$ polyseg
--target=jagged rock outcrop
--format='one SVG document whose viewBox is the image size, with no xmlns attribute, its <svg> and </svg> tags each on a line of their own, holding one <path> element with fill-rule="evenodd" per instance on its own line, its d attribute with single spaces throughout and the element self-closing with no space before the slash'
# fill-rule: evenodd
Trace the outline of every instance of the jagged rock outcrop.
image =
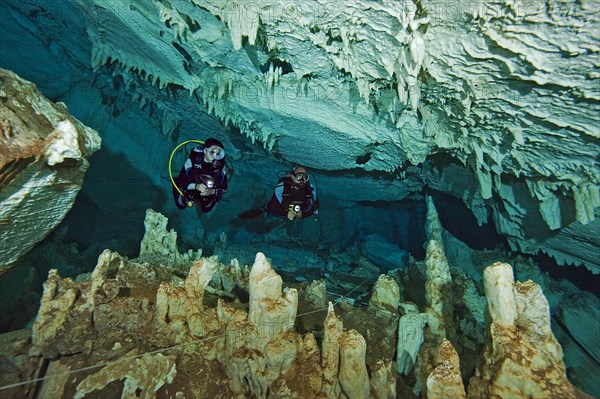
<svg viewBox="0 0 600 399">
<path fill-rule="evenodd" d="M 35 85 L 4 69 L 0 69 L 0 243 L 0 276 L 60 223 L 73 204 L 82 184 L 85 173 L 89 165 L 87 158 L 100 148 L 100 138 L 94 130 L 85 126 L 69 114 L 64 104 L 51 102 L 38 91 Z"/>
<path fill-rule="evenodd" d="M 213 257 L 208 259 L 202 258 L 193 264 L 186 279 L 182 284 L 167 282 L 161 283 L 157 293 L 155 319 L 157 329 L 164 332 L 167 337 L 176 342 L 185 341 L 189 336 L 196 337 L 202 337 L 218 329 L 220 325 L 215 318 L 215 311 L 206 311 L 203 300 L 206 287 L 217 270 L 217 260 Z"/>
<path fill-rule="evenodd" d="M 532 397 L 563 398 L 592 398 L 577 389 L 567 380 L 562 349 L 551 330 L 548 303 L 539 285 L 531 281 L 522 283 L 514 280 L 512 267 L 504 263 L 495 263 L 484 270 L 484 282 L 491 322 L 489 326 L 483 365 L 477 369 L 475 376 L 470 381 L 468 391 L 469 398 L 528 398 Z"/>
<path fill-rule="evenodd" d="M 595 217 L 599 203 L 598 161 L 590 154 L 598 152 L 598 133 L 594 120 L 597 113 L 598 92 L 593 89 L 598 73 L 592 59 L 600 46 L 590 27 L 598 22 L 598 13 L 591 11 L 592 4 L 554 1 L 541 3 L 489 1 L 484 3 L 453 7 L 442 2 L 428 5 L 431 17 L 425 37 L 428 58 L 427 71 L 432 78 L 426 92 L 434 95 L 423 102 L 420 110 L 427 121 L 425 132 L 440 146 L 453 153 L 459 161 L 429 169 L 427 181 L 436 188 L 453 194 L 464 201 L 481 221 L 487 220 L 489 211 L 498 231 L 507 236 L 513 249 L 529 253 L 547 252 L 561 262 L 583 263 L 597 274 L 600 266 L 589 249 L 598 246 L 598 240 L 585 246 L 580 243 L 581 237 L 591 237 L 598 228 Z M 582 26 L 575 38 L 567 26 Z M 496 72 L 507 66 L 500 79 Z M 450 101 L 457 107 L 447 107 Z"/>
<path fill-rule="evenodd" d="M 150 399 L 156 398 L 156 391 L 160 389 L 163 385 L 171 383 L 177 374 L 175 360 L 175 356 L 165 356 L 161 354 L 144 354 L 137 358 L 133 356 L 137 353 L 129 353 L 121 360 L 109 364 L 100 371 L 87 377 L 80 382 L 73 397 L 75 399 L 83 399 L 87 394 L 96 390 L 100 390 L 112 382 L 124 379 L 123 390 L 121 396 L 122 398 L 133 397 L 140 397 Z"/>
<path fill-rule="evenodd" d="M 28 362 L 22 357 L 28 342 L 20 342 L 18 352 L 5 354 L 8 360 L 23 367 L 21 379 L 46 371 L 52 377 L 41 384 L 40 391 L 56 399 L 99 395 L 124 397 L 139 393 L 155 397 L 360 398 L 391 398 L 421 394 L 429 398 L 464 397 L 463 354 L 474 355 L 441 337 L 426 324 L 431 315 L 420 313 L 417 305 L 407 302 L 399 304 L 402 316 L 397 325 L 395 310 L 388 306 L 385 313 L 375 306 L 357 310 L 344 301 L 335 311 L 331 301 L 325 318 L 321 308 L 297 315 L 299 293 L 293 288 L 287 288 L 263 253 L 258 253 L 248 275 L 234 260 L 228 265 L 221 264 L 216 256 L 191 261 L 185 280 L 178 276 L 173 268 L 158 261 L 125 258 L 107 250 L 99 257 L 97 266 L 87 279 L 63 279 L 52 269 L 46 282 L 39 314 L 34 324 Z M 550 330 L 548 304 L 539 286 L 531 282 L 513 284 L 512 269 L 507 264 L 496 264 L 486 269 L 484 279 L 491 323 L 484 353 L 480 355 L 480 365 L 469 386 L 469 398 L 547 397 L 586 398 L 566 378 L 561 349 Z M 298 317 L 320 317 L 323 329 L 300 334 L 296 329 Z M 248 289 L 248 303 L 242 303 L 232 288 Z M 471 297 L 465 294 L 454 297 L 461 310 L 468 309 L 462 302 Z M 391 360 L 396 332 L 398 346 L 396 364 Z M 14 382 L 15 375 L 10 374 L 0 380 Z M 78 378 L 65 378 L 77 368 Z M 17 390 L 16 396 L 24 396 L 25 386 Z M 418 262 L 425 276 L 426 262 Z M 459 280 L 460 289 L 472 287 Z M 582 343 L 592 337 L 579 334 Z M 147 224 L 146 229 L 154 229 L 156 224 Z M 98 371 L 94 366 L 98 364 L 105 366 Z"/>
<path fill-rule="evenodd" d="M 476 280 L 480 280 L 481 261 L 492 258 L 503 258 L 509 255 L 496 251 L 477 252 L 456 244 L 456 239 L 442 229 L 432 201 L 428 199 L 427 233 L 430 240 L 427 245 L 427 255 L 424 264 L 417 263 L 417 267 L 410 266 L 408 272 L 419 271 L 425 279 L 425 296 L 428 315 L 426 328 L 414 329 L 417 319 L 407 326 L 404 319 L 418 316 L 418 309 L 401 317 L 399 328 L 398 356 L 397 365 L 399 373 L 409 373 L 412 367 L 410 359 L 416 362 L 416 383 L 412 388 L 414 393 L 435 397 L 465 397 L 461 379 L 473 373 L 477 364 L 486 364 L 476 371 L 471 385 L 479 388 L 469 388 L 469 398 L 536 396 L 545 397 L 585 395 L 568 383 L 561 349 L 550 329 L 550 317 L 548 304 L 539 286 L 531 282 L 515 285 L 511 266 L 487 268 L 484 273 L 485 297 L 479 292 L 475 282 L 455 266 L 460 266 L 464 255 L 466 270 Z M 556 285 L 530 263 L 520 259 L 520 274 L 530 276 L 550 287 Z M 412 331 L 422 331 L 417 344 L 418 356 L 411 356 L 404 343 L 405 332 L 412 327 Z M 440 350 L 445 344 L 454 346 L 464 361 L 451 361 L 450 351 L 442 351 L 448 355 L 444 366 L 440 360 Z M 487 301 L 488 312 L 494 321 L 487 331 L 491 331 L 493 338 L 483 339 L 484 307 Z M 442 243 L 450 239 L 453 265 L 449 265 L 445 255 L 445 247 L 437 244 L 436 237 Z M 556 297 L 565 296 L 571 290 L 566 286 L 550 293 L 553 302 L 558 305 Z M 583 317 L 583 312 L 564 306 L 572 317 Z M 586 333 L 580 340 L 592 349 L 594 344 Z M 480 354 L 485 341 L 487 349 L 482 360 L 475 360 Z M 536 286 L 539 292 L 531 298 L 524 294 L 536 291 L 529 285 Z M 573 298 L 584 297 L 581 292 L 573 292 Z M 532 327 L 533 322 L 524 320 L 539 320 L 537 327 Z M 584 383 L 587 390 L 592 392 L 596 389 Z M 514 384 L 510 382 L 513 378 L 521 380 Z M 442 340 L 446 336 L 453 344 Z M 504 334 L 504 328 L 512 332 Z"/>
<path fill-rule="evenodd" d="M 460 353 L 463 376 L 471 374 L 476 366 L 475 356 L 480 353 L 485 341 L 485 317 L 487 301 L 479 283 L 483 278 L 483 270 L 489 265 L 500 259 L 511 259 L 516 279 L 523 281 L 530 279 L 540 284 L 548 301 L 552 317 L 552 328 L 564 351 L 564 361 L 568 368 L 569 380 L 587 393 L 597 397 L 600 391 L 592 375 L 597 372 L 598 362 L 593 358 L 596 352 L 595 333 L 600 327 L 598 313 L 598 298 L 588 292 L 580 290 L 565 281 L 560 282 L 550 277 L 533 259 L 520 256 L 514 257 L 510 254 L 499 250 L 488 250 L 480 251 L 470 248 L 447 232 L 443 230 L 444 251 L 451 266 L 457 265 L 461 267 L 451 267 L 455 308 L 456 327 L 458 336 L 456 348 Z M 584 318 L 586 323 L 582 324 Z"/>
<path fill-rule="evenodd" d="M 138 259 L 142 261 L 147 260 L 154 263 L 161 262 L 177 271 L 187 272 L 186 268 L 192 261 L 200 259 L 203 250 L 194 251 L 189 249 L 186 253 L 181 254 L 177 248 L 177 232 L 173 229 L 167 230 L 168 219 L 163 215 L 151 209 L 147 209 L 144 223 L 145 229 L 145 233 L 140 246 L 140 253 Z"/>
</svg>

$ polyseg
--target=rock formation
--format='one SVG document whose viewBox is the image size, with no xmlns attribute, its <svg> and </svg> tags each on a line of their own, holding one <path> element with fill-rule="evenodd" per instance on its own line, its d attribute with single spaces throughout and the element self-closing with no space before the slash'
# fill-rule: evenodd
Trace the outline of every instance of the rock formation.
<svg viewBox="0 0 600 399">
<path fill-rule="evenodd" d="M 323 376 L 322 393 L 328 398 L 335 397 L 339 397 L 341 389 L 337 376 L 339 372 L 340 345 L 339 340 L 343 330 L 343 323 L 335 314 L 332 303 L 330 302 L 327 316 L 324 323 L 324 327 L 322 353 L 321 366 L 323 370 Z"/>
<path fill-rule="evenodd" d="M 435 369 L 428 375 L 426 383 L 426 391 L 428 399 L 444 399 L 448 398 L 459 399 L 466 399 L 465 391 L 461 376 L 459 357 L 451 343 L 444 339 L 438 347 L 435 359 Z"/>
<path fill-rule="evenodd" d="M 442 229 L 432 201 L 428 200 L 427 232 L 430 239 L 427 245 L 427 258 L 419 269 L 425 279 L 425 298 L 427 306 L 427 328 L 416 308 L 404 305 L 405 313 L 400 320 L 398 332 L 397 365 L 398 373 L 409 374 L 414 363 L 417 381 L 413 388 L 414 393 L 422 392 L 425 397 L 464 397 L 463 377 L 473 372 L 475 365 L 482 362 L 471 381 L 468 397 L 478 398 L 491 397 L 557 397 L 563 395 L 567 397 L 578 397 L 583 394 L 566 380 L 562 349 L 550 329 L 550 317 L 548 304 L 539 285 L 531 282 L 514 284 L 513 269 L 507 264 L 499 264 L 486 268 L 483 274 L 485 289 L 485 298 L 479 293 L 477 288 L 462 270 L 448 264 L 442 243 L 445 237 L 453 243 L 452 260 L 460 265 L 463 256 L 469 262 L 474 261 L 469 249 L 456 247 L 455 239 Z M 482 328 L 477 325 L 484 322 L 483 307 L 486 298 L 489 313 L 493 321 L 488 331 L 492 336 L 484 340 Z M 482 359 L 474 362 L 473 357 L 482 353 L 477 348 L 482 346 L 485 341 L 487 348 Z M 459 361 L 456 351 L 465 357 L 465 362 Z M 470 317 L 458 318 L 466 309 Z M 578 312 L 570 310 L 573 317 L 577 317 Z M 510 382 L 521 377 L 520 383 Z M 444 337 L 455 343 L 456 349 Z M 540 276 L 539 281 L 550 283 Z M 488 256 L 502 256 L 497 252 Z M 593 344 L 588 342 L 587 347 L 594 348 Z M 476 262 L 486 259 L 487 254 Z M 539 320 L 534 326 L 533 320 Z M 536 295 L 528 296 L 535 291 Z M 471 270 L 469 265 L 465 270 Z"/>
<path fill-rule="evenodd" d="M 167 230 L 168 219 L 161 214 L 151 209 L 147 209 L 144 222 L 145 230 L 145 234 L 140 245 L 140 252 L 138 260 L 143 260 L 147 259 L 155 262 L 162 261 L 164 265 L 174 268 L 175 271 L 183 272 L 187 272 L 186 267 L 189 267 L 190 262 L 199 259 L 202 254 L 201 249 L 195 252 L 191 250 L 183 254 L 179 253 L 177 246 L 177 232 L 173 229 Z"/>
<path fill-rule="evenodd" d="M 426 244 L 426 259 L 425 261 L 427 282 L 425 287 L 428 306 L 426 311 L 428 315 L 428 324 L 432 333 L 436 335 L 440 338 L 454 338 L 453 313 L 454 300 L 452 290 L 453 284 L 448 262 L 444 252 L 444 244 L 442 238 L 442 229 L 432 198 L 427 196 L 427 205 L 428 209 L 427 216 L 426 230 L 429 240 Z"/>
<path fill-rule="evenodd" d="M 169 146 L 188 136 L 212 131 L 226 138 L 227 150 L 244 174 L 238 189 L 240 204 L 259 198 L 255 187 L 272 185 L 271 178 L 284 162 L 305 164 L 319 176 L 320 190 L 333 205 L 322 216 L 327 223 L 313 224 L 311 234 L 337 246 L 339 238 L 365 238 L 365 259 L 350 256 L 349 277 L 374 278 L 380 273 L 373 260 L 393 269 L 406 261 L 403 252 L 383 234 L 396 222 L 357 213 L 366 201 L 394 202 L 419 196 L 424 188 L 448 193 L 468 207 L 480 225 L 491 221 L 513 251 L 530 254 L 547 253 L 563 264 L 581 264 L 598 274 L 600 183 L 598 117 L 598 14 L 596 1 L 507 1 L 464 2 L 348 0 L 344 2 L 181 0 L 116 1 L 82 0 L 45 2 L 8 0 L 0 1 L 2 65 L 34 80 L 52 100 L 63 101 L 101 129 L 107 147 L 149 179 L 149 203 L 165 203 L 156 194 Z M 480 253 L 449 245 L 435 218 L 430 221 L 426 262 L 410 260 L 396 276 L 400 280 L 401 322 L 360 328 L 374 319 L 381 304 L 395 316 L 396 301 L 379 284 L 366 311 L 349 306 L 361 298 L 347 298 L 329 313 L 324 331 L 295 332 L 299 294 L 284 286 L 265 258 L 256 259 L 256 274 L 242 260 L 224 264 L 216 258 L 200 259 L 200 252 L 180 254 L 164 219 L 149 211 L 147 233 L 139 259 L 129 261 L 115 252 L 103 252 L 89 281 L 61 278 L 56 271 L 49 272 L 30 352 L 50 363 L 47 372 L 55 375 L 90 364 L 165 349 L 165 355 L 146 357 L 165 397 L 197 393 L 216 398 L 220 388 L 226 394 L 284 397 L 305 393 L 337 396 L 364 391 L 366 379 L 360 364 L 360 379 L 340 385 L 343 326 L 364 336 L 372 395 L 391 395 L 388 357 L 395 342 L 375 337 L 398 335 L 397 369 L 414 392 L 438 394 L 444 369 L 456 388 L 456 368 L 471 376 L 477 362 L 482 361 L 468 394 L 477 397 L 513 395 L 513 388 L 545 396 L 540 375 L 547 372 L 548 386 L 568 398 L 573 392 L 563 377 L 562 355 L 550 337 L 548 307 L 577 358 L 570 372 L 583 384 L 593 385 L 599 359 L 598 338 L 580 326 L 583 320 L 598 324 L 597 300 L 570 289 L 547 291 L 542 271 L 517 270 L 526 263 L 499 251 Z M 40 99 L 32 86 L 3 71 L 0 94 L 0 274 L 50 231 L 69 209 L 79 189 L 89 156 L 100 145 L 97 136 L 67 115 L 65 108 Z M 71 380 L 43 384 L 48 395 L 71 397 L 121 384 L 107 375 L 140 364 L 127 360 L 77 388 Z M 484 343 L 483 268 L 496 261 L 512 262 L 515 271 L 500 267 L 485 278 L 491 320 L 485 359 L 476 359 Z M 149 391 L 137 373 L 125 373 L 126 392 Z M 517 272 L 534 274 L 550 305 L 535 285 L 512 283 Z M 310 297 L 314 305 L 328 303 L 324 285 L 311 285 Z M 445 360 L 437 357 L 446 337 L 460 358 L 459 363 L 447 349 Z M 362 356 L 362 343 L 356 338 L 349 362 Z M 202 236 L 221 236 L 221 232 L 202 225 Z M 203 222 L 221 227 L 223 217 L 206 217 Z M 116 204 L 113 194 L 90 205 Z M 514 366 L 523 376 L 516 383 L 507 366 Z M 250 304 L 236 296 L 236 290 L 250 294 Z M 105 161 L 102 172 L 116 171 Z M 353 229 L 360 218 L 368 226 Z M 322 359 L 317 343 L 323 338 Z"/>
<path fill-rule="evenodd" d="M 394 369 L 394 361 L 387 361 L 379 360 L 371 370 L 371 377 L 370 384 L 371 390 L 370 394 L 375 399 L 394 399 L 397 397 L 396 382 L 396 373 Z"/>
<path fill-rule="evenodd" d="M 360 398 L 369 396 L 370 384 L 365 362 L 366 342 L 354 329 L 343 333 L 341 321 L 325 321 L 326 337 L 323 344 L 323 360 L 318 359 L 320 351 L 312 334 L 303 337 L 294 331 L 298 296 L 295 289 L 282 289 L 282 280 L 262 253 L 258 253 L 249 275 L 249 300 L 247 312 L 219 298 L 215 307 L 207 306 L 208 285 L 222 266 L 215 257 L 194 261 L 184 282 L 172 274 L 173 270 L 159 262 L 151 264 L 137 260 L 130 261 L 106 250 L 101 256 L 89 282 L 76 283 L 69 279 L 61 279 L 53 269 L 46 283 L 39 315 L 35 322 L 30 356 L 42 356 L 50 362 L 51 370 L 69 371 L 99 362 L 107 363 L 100 371 L 90 367 L 75 380 L 63 379 L 58 387 L 55 380 L 44 384 L 46 391 L 58 393 L 56 397 L 84 398 L 92 392 L 108 392 L 116 388 L 110 382 L 123 380 L 122 398 L 137 392 L 149 398 L 179 392 L 187 397 L 218 397 L 203 390 L 218 392 L 224 397 L 251 395 L 258 398 L 276 397 L 315 397 L 322 393 L 326 397 L 338 397 L 343 392 L 348 398 Z M 389 365 L 378 368 L 374 390 L 383 394 L 394 387 Z M 204 378 L 202 372 L 224 372 L 221 380 L 208 379 L 200 386 L 192 381 Z M 328 320 L 338 320 L 331 306 Z M 222 292 L 214 287 L 212 292 Z M 166 273 L 156 272 L 162 268 Z"/>
<path fill-rule="evenodd" d="M 391 277 L 384 275 L 380 275 L 373 289 L 373 292 L 369 301 L 369 305 L 376 308 L 393 312 L 397 312 L 400 301 L 400 289 L 397 283 Z"/>
<path fill-rule="evenodd" d="M 130 260 L 107 250 L 98 258 L 98 264 L 87 280 L 63 279 L 52 269 L 45 284 L 40 309 L 30 340 L 5 338 L 15 343 L 3 348 L 3 356 L 17 368 L 15 373 L 2 373 L 0 391 L 14 382 L 25 382 L 8 390 L 18 398 L 35 389 L 26 381 L 40 374 L 44 376 L 36 389 L 51 398 L 143 395 L 147 397 L 367 398 L 390 399 L 421 394 L 428 398 L 506 398 L 547 397 L 586 398 L 566 378 L 561 348 L 550 330 L 548 304 L 539 286 L 533 282 L 515 283 L 510 265 L 498 263 L 485 269 L 484 279 L 490 322 L 484 353 L 476 352 L 480 341 L 476 338 L 468 345 L 454 346 L 428 325 L 432 315 L 421 311 L 417 305 L 407 302 L 400 303 L 400 322 L 395 304 L 399 287 L 390 274 L 379 279 L 380 298 L 361 310 L 345 301 L 330 303 L 326 317 L 320 308 L 298 315 L 298 301 L 323 287 L 318 283 L 303 293 L 285 285 L 264 254 L 258 253 L 249 271 L 234 261 L 224 266 L 216 256 L 189 261 L 190 267 L 176 270 L 164 259 L 178 260 L 172 253 Z M 466 291 L 454 297 L 455 313 L 469 308 L 461 302 L 475 296 L 459 274 L 454 289 Z M 298 317 L 319 317 L 322 327 L 303 333 L 298 332 Z M 148 237 L 157 237 L 166 231 L 162 223 L 147 223 Z M 478 357 L 479 366 L 471 379 L 466 397 L 462 379 L 473 374 L 473 355 Z M 456 326 L 461 335 L 467 319 L 474 323 L 479 316 L 462 315 Z M 247 302 L 240 301 L 239 290 L 248 290 Z M 425 278 L 426 262 L 417 262 Z M 397 360 L 390 360 L 397 342 Z M 177 274 L 187 268 L 185 280 Z M 423 310 L 430 306 L 423 298 Z M 590 338 L 579 334 L 583 343 Z M 571 311 L 570 317 L 582 317 Z"/>
<path fill-rule="evenodd" d="M 317 308 L 323 308 L 328 306 L 327 300 L 326 283 L 324 279 L 320 279 L 322 280 L 311 281 L 305 290 L 305 298 L 308 303 Z"/>
<path fill-rule="evenodd" d="M 416 362 L 417 356 L 424 340 L 424 328 L 427 321 L 427 315 L 424 313 L 418 313 L 418 310 L 410 313 L 407 313 L 400 318 L 398 326 L 398 335 L 396 367 L 398 372 L 405 375 L 411 372 Z"/>
<path fill-rule="evenodd" d="M 0 68 L 0 242 L 0 276 L 59 224 L 73 204 L 82 184 L 84 175 L 89 165 L 87 158 L 100 148 L 100 138 L 96 132 L 72 117 L 62 103 L 54 104 L 40 93 L 34 84 L 26 81 L 9 71 Z"/>
<path fill-rule="evenodd" d="M 467 205 L 481 224 L 492 220 L 514 250 L 529 253 L 547 252 L 561 263 L 578 263 L 598 273 L 597 241 L 584 238 L 597 236 L 599 196 L 596 57 L 599 47 L 595 29 L 599 19 L 594 2 L 507 2 L 498 0 L 466 4 L 418 1 L 381 1 L 376 7 L 366 6 L 363 0 L 351 0 L 342 7 L 332 2 L 273 1 L 257 4 L 216 0 L 160 0 L 132 6 L 100 0 L 80 0 L 46 5 L 41 13 L 33 3 L 4 1 L 3 48 L 10 55 L 4 62 L 14 70 L 28 71 L 60 98 L 78 103 L 80 93 L 86 94 L 90 104 L 80 106 L 96 121 L 107 124 L 113 118 L 131 138 L 126 156 L 132 164 L 141 164 L 149 139 L 159 147 L 185 130 L 220 131 L 227 125 L 286 161 L 303 164 L 320 171 L 337 171 L 335 177 L 323 172 L 321 188 L 335 199 L 398 201 L 420 191 L 424 186 L 449 193 Z M 239 157 L 245 168 L 255 171 L 280 167 L 274 162 L 249 162 Z M 150 138 L 146 130 L 125 127 L 131 119 L 148 121 L 157 133 Z M 151 176 L 164 171 L 149 160 L 143 166 Z M 16 51 L 34 44 L 40 54 Z M 123 143 L 118 137 L 107 144 L 117 150 Z M 66 16 L 76 16 L 77 25 L 62 22 Z M 340 211 L 339 215 L 348 224 L 352 216 Z M 32 71 L 31 59 L 43 63 Z M 140 108 L 140 115 L 124 112 Z M 102 109 L 103 117 L 96 117 L 96 108 Z M 304 148 L 321 148 L 321 154 Z"/>
<path fill-rule="evenodd" d="M 339 373 L 338 377 L 343 394 L 350 399 L 360 399 L 369 397 L 370 385 L 365 362 L 366 348 L 366 343 L 364 338 L 355 330 L 350 330 L 341 334 L 340 341 Z"/>
<path fill-rule="evenodd" d="M 81 399 L 91 392 L 101 390 L 110 383 L 114 381 L 124 380 L 124 386 L 121 395 L 122 398 L 133 397 L 140 397 L 150 399 L 156 399 L 156 391 L 160 389 L 163 385 L 172 383 L 176 374 L 175 357 L 158 354 L 153 355 L 145 354 L 138 357 L 131 353 L 125 356 L 125 358 L 107 365 L 102 370 L 83 379 L 77 386 L 73 399 Z"/>
<path fill-rule="evenodd" d="M 483 355 L 484 362 L 469 383 L 468 398 L 527 398 L 536 397 L 585 398 L 590 397 L 577 389 L 567 380 L 562 349 L 551 331 L 548 303 L 539 285 L 531 281 L 522 283 L 514 281 L 512 267 L 504 263 L 495 263 L 484 270 L 484 281 L 489 312 L 491 317 L 485 351 Z"/>
</svg>

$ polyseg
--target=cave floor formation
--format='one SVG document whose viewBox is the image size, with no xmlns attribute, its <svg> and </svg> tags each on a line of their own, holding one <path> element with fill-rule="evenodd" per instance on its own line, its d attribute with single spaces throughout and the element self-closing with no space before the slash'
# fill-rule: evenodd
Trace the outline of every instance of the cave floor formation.
<svg viewBox="0 0 600 399">
<path fill-rule="evenodd" d="M 498 250 L 471 250 L 441 228 L 432 200 L 428 199 L 426 259 L 409 258 L 403 267 L 382 271 L 353 247 L 335 255 L 336 263 L 317 265 L 308 258 L 285 264 L 258 252 L 251 263 L 241 263 L 228 252 L 243 254 L 239 247 L 227 247 L 227 238 L 222 234 L 210 257 L 201 250 L 179 253 L 176 232 L 167 229 L 167 218 L 151 210 L 146 211 L 146 230 L 138 257 L 131 260 L 107 249 L 101 254 L 93 272 L 74 279 L 63 278 L 52 269 L 44 285 L 40 309 L 31 329 L 3 334 L 0 347 L 3 369 L 0 385 L 4 397 L 55 398 L 139 397 L 198 398 L 254 397 L 259 398 L 397 398 L 431 398 L 546 397 L 589 398 L 583 391 L 594 394 L 594 335 L 582 330 L 578 322 L 582 317 L 595 318 L 597 298 L 550 278 L 530 260 Z M 228 264 L 219 260 L 230 257 Z"/>
</svg>

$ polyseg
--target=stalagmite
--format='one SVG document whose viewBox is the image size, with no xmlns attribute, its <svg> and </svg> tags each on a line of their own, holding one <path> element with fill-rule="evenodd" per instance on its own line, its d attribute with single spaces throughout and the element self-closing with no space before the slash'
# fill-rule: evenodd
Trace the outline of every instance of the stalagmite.
<svg viewBox="0 0 600 399">
<path fill-rule="evenodd" d="M 298 294 L 296 289 L 286 289 L 282 297 L 282 278 L 274 271 L 264 255 L 259 252 L 250 273 L 249 291 L 250 299 L 248 315 L 250 323 L 256 327 L 259 334 L 262 338 L 268 342 L 275 338 L 276 335 L 285 330 L 293 328 L 297 310 L 298 302 Z"/>
<path fill-rule="evenodd" d="M 426 287 L 426 298 L 429 306 L 427 310 L 428 316 L 428 322 L 433 332 L 441 337 L 446 337 L 449 328 L 452 335 L 453 294 L 452 296 L 452 279 L 450 275 L 448 263 L 440 243 L 431 239 L 427 245 L 426 254 L 426 274 L 427 278 Z"/>
<path fill-rule="evenodd" d="M 400 300 L 400 290 L 398 285 L 391 277 L 384 275 L 380 275 L 374 287 L 372 295 L 368 305 L 378 309 L 382 309 L 393 312 L 397 311 Z"/>
<path fill-rule="evenodd" d="M 107 285 L 108 275 L 109 271 L 115 272 L 120 268 L 124 266 L 124 260 L 118 253 L 114 253 L 108 250 L 104 250 L 99 256 L 97 264 L 92 273 L 91 280 L 91 284 L 88 292 L 86 295 L 86 305 L 89 310 L 94 309 L 95 305 L 105 297 Z M 111 300 L 118 292 L 114 292 L 109 297 Z"/>
<path fill-rule="evenodd" d="M 189 333 L 200 338 L 220 327 L 217 321 L 205 312 L 204 303 L 204 295 L 205 287 L 212 278 L 218 267 L 216 257 L 202 258 L 193 264 L 183 285 L 177 285 L 170 283 L 161 283 L 156 296 L 156 327 L 167 333 L 176 341 L 184 341 Z"/>
<path fill-rule="evenodd" d="M 338 398 L 341 391 L 341 388 L 338 380 L 340 349 L 340 340 L 343 329 L 343 325 L 341 321 L 335 314 L 332 303 L 330 302 L 327 316 L 324 323 L 324 334 L 323 338 L 321 363 L 323 371 L 323 381 L 322 392 L 329 398 Z"/>
<path fill-rule="evenodd" d="M 339 341 L 340 347 L 339 380 L 343 393 L 350 399 L 363 399 L 369 397 L 370 386 L 365 361 L 366 349 L 366 342 L 363 336 L 355 330 L 351 330 L 342 333 Z"/>
<path fill-rule="evenodd" d="M 466 399 L 465 389 L 462 381 L 458 354 L 450 342 L 444 339 L 438 348 L 435 360 L 436 367 L 427 378 L 426 387 L 426 397 L 429 399 L 445 399 L 449 398 L 458 399 Z"/>
<path fill-rule="evenodd" d="M 426 311 L 428 315 L 428 323 L 432 332 L 442 338 L 448 337 L 453 339 L 454 335 L 453 316 L 454 300 L 452 290 L 452 279 L 448 262 L 444 250 L 442 238 L 442 228 L 434 205 L 431 197 L 427 197 L 427 204 L 428 207 L 426 229 L 429 240 L 426 245 L 426 261 L 425 259 L 427 281 L 425 286 L 426 294 L 426 299 L 429 306 Z"/>
<path fill-rule="evenodd" d="M 326 283 L 324 279 L 312 281 L 308 286 L 305 291 L 305 298 L 307 302 L 318 308 L 324 308 L 328 306 L 327 296 L 326 289 Z"/>
<path fill-rule="evenodd" d="M 218 261 L 216 255 L 209 258 L 203 258 L 193 263 L 185 282 L 185 290 L 188 296 L 196 305 L 200 310 L 204 310 L 204 293 L 207 285 L 212 279 L 218 268 Z"/>
<path fill-rule="evenodd" d="M 371 372 L 370 386 L 371 388 L 371 394 L 374 399 L 394 399 L 397 397 L 396 386 L 396 373 L 393 361 L 378 360 Z"/>
<path fill-rule="evenodd" d="M 142 392 L 150 397 L 168 397 L 176 391 L 191 397 L 216 396 L 219 391 L 228 397 L 284 398 L 291 397 L 392 399 L 408 390 L 421 391 L 429 398 L 465 398 L 458 355 L 449 341 L 429 333 L 425 326 L 429 316 L 409 302 L 400 304 L 403 314 L 398 325 L 398 340 L 396 365 L 391 360 L 393 335 L 383 335 L 370 326 L 364 331 L 350 328 L 346 331 L 331 302 L 323 326 L 321 351 L 313 332 L 302 335 L 295 331 L 298 294 L 294 289 L 284 289 L 282 280 L 263 253 L 258 253 L 250 271 L 248 312 L 237 298 L 217 298 L 206 288 L 218 283 L 217 272 L 224 267 L 215 256 L 193 262 L 185 280 L 173 275 L 169 267 L 125 258 L 105 250 L 87 281 L 79 282 L 60 278 L 56 271 L 51 271 L 45 284 L 40 311 L 35 322 L 29 356 L 54 359 L 50 372 L 87 367 L 95 363 L 105 364 L 101 370 L 90 370 L 79 378 L 63 378 L 43 389 L 83 398 L 94 391 L 99 395 L 116 396 Z M 548 304 L 539 285 L 532 282 L 514 283 L 511 266 L 499 263 L 491 266 L 483 273 L 491 319 L 481 364 L 470 381 L 468 397 L 473 399 L 547 397 L 586 398 L 566 380 L 561 348 L 552 334 Z M 342 317 L 362 315 L 366 321 L 380 310 L 372 307 L 361 311 L 341 304 Z M 403 375 L 401 385 L 396 385 L 397 372 Z M 512 309 L 512 320 L 507 315 L 506 306 Z M 385 346 L 385 353 L 373 356 Z M 414 378 L 415 386 L 405 384 Z M 349 325 L 357 320 L 348 318 Z"/>
<path fill-rule="evenodd" d="M 170 266 L 175 270 L 182 272 L 186 272 L 191 262 L 200 259 L 203 250 L 194 251 L 190 249 L 185 253 L 180 253 L 177 248 L 177 232 L 173 229 L 167 230 L 168 219 L 162 214 L 151 209 L 147 209 L 144 222 L 145 232 L 140 247 L 139 260 L 153 262 L 162 262 Z"/>
<path fill-rule="evenodd" d="M 567 380 L 562 348 L 556 339 L 550 327 L 550 316 L 548 303 L 539 285 L 531 281 L 522 283 L 514 281 L 512 267 L 504 263 L 496 263 L 484 269 L 484 284 L 491 318 L 485 350 L 483 354 L 483 365 L 477 369 L 469 384 L 468 397 L 476 399 L 499 398 L 514 399 L 525 398 L 590 398 L 575 387 Z"/>
<path fill-rule="evenodd" d="M 488 303 L 488 308 L 491 316 L 494 322 L 507 327 L 514 325 L 517 315 L 517 311 L 514 293 L 514 279 L 512 267 L 504 263 L 496 263 L 484 270 L 485 292 Z"/>
<path fill-rule="evenodd" d="M 43 293 L 39 312 L 33 325 L 31 354 L 41 354 L 43 348 L 53 341 L 60 333 L 66 322 L 70 311 L 74 305 L 77 295 L 77 290 L 73 287 L 63 286 L 60 277 L 55 269 L 51 269 L 49 273 L 48 278 L 44 284 Z M 51 352 L 49 357 L 53 357 L 56 352 Z"/>
</svg>

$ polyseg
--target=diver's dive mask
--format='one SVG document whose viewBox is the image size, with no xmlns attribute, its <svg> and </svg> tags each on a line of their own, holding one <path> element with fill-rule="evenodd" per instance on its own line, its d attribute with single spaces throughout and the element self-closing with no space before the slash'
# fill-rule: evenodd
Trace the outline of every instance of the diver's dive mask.
<svg viewBox="0 0 600 399">
<path fill-rule="evenodd" d="M 211 159 L 212 160 L 221 160 L 225 157 L 225 153 L 224 149 L 216 145 L 214 145 L 207 148 L 205 148 L 205 150 L 207 154 Z"/>
<path fill-rule="evenodd" d="M 304 183 L 308 181 L 309 179 L 309 177 L 307 173 L 301 172 L 299 172 L 294 174 L 295 179 L 299 182 Z"/>
</svg>

